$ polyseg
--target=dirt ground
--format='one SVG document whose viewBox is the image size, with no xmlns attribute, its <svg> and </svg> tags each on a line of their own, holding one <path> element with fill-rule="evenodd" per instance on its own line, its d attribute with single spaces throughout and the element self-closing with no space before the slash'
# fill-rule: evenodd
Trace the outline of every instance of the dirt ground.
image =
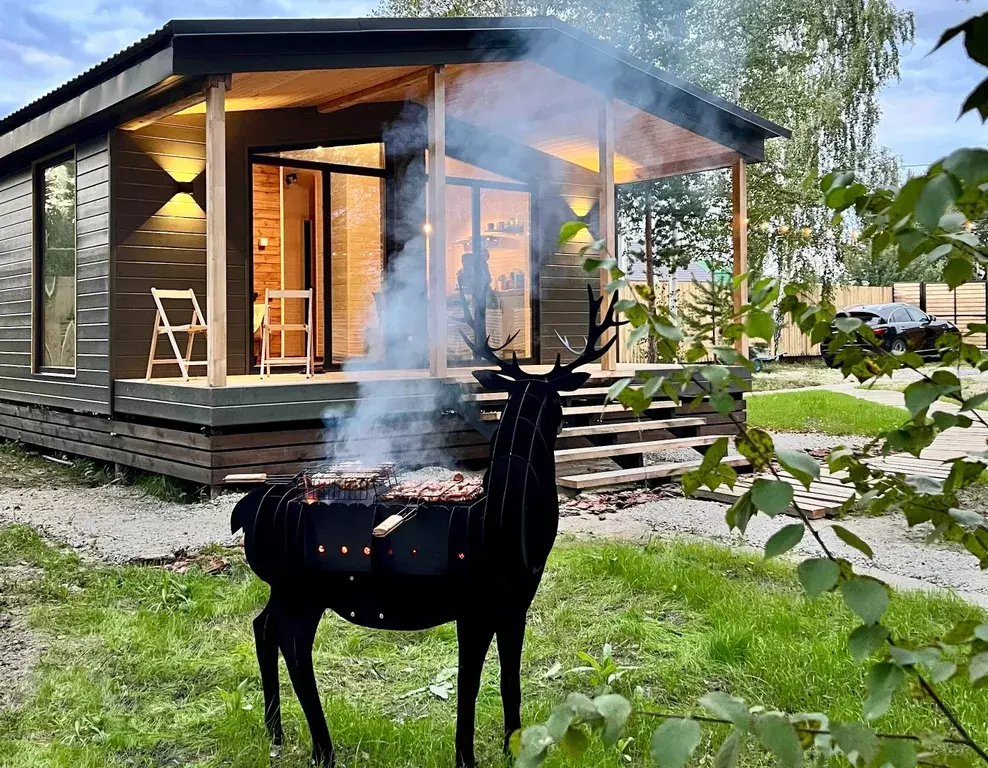
<svg viewBox="0 0 988 768">
<path fill-rule="evenodd" d="M 36 580 L 41 577 L 41 572 L 28 566 L 19 564 L 0 568 L 0 711 L 18 703 L 23 695 L 30 671 L 44 650 L 44 636 L 29 630 L 27 620 L 27 608 L 20 585 L 27 581 Z"/>
</svg>

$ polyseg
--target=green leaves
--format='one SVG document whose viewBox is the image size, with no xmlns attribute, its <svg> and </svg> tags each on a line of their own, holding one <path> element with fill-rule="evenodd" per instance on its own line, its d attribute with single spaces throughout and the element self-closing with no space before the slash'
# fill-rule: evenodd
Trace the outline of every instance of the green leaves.
<svg viewBox="0 0 988 768">
<path fill-rule="evenodd" d="M 750 337 L 762 338 L 766 341 L 771 341 L 775 332 L 775 322 L 770 314 L 760 309 L 753 309 L 744 317 L 744 332 Z"/>
<path fill-rule="evenodd" d="M 583 230 L 589 230 L 587 224 L 581 221 L 572 221 L 564 223 L 561 227 L 557 245 L 560 246 L 564 245 L 572 240 Z"/>
<path fill-rule="evenodd" d="M 961 187 L 957 180 L 949 173 L 941 172 L 930 179 L 924 186 L 916 202 L 915 213 L 916 221 L 932 232 L 949 205 L 954 202 L 961 193 Z"/>
<path fill-rule="evenodd" d="M 755 480 L 752 489 L 752 502 L 757 509 L 772 517 L 786 510 L 792 502 L 793 496 L 792 486 L 783 481 L 760 478 Z"/>
<path fill-rule="evenodd" d="M 924 380 L 919 380 L 909 384 L 904 391 L 906 407 L 913 417 L 927 409 L 943 395 L 957 391 L 958 387 L 953 384 L 937 384 Z"/>
<path fill-rule="evenodd" d="M 866 725 L 859 723 L 837 723 L 831 725 L 831 733 L 837 745 L 853 765 L 870 765 L 877 756 L 881 746 L 877 735 Z"/>
<path fill-rule="evenodd" d="M 597 711 L 603 718 L 605 723 L 602 738 L 605 745 L 610 746 L 616 743 L 622 732 L 632 711 L 632 703 L 619 694 L 605 694 L 596 698 L 593 702 Z"/>
<path fill-rule="evenodd" d="M 816 558 L 803 561 L 797 567 L 797 577 L 807 594 L 812 600 L 821 594 L 832 589 L 837 585 L 840 574 L 840 570 L 837 564 L 827 558 Z"/>
<path fill-rule="evenodd" d="M 754 732 L 760 744 L 777 758 L 779 765 L 785 768 L 798 768 L 802 765 L 803 759 L 802 749 L 795 729 L 789 721 L 777 713 L 769 713 L 756 718 L 754 725 Z"/>
<path fill-rule="evenodd" d="M 700 725 L 693 719 L 667 719 L 653 733 L 651 738 L 650 753 L 656 764 L 661 768 L 683 768 L 691 757 L 700 741 L 701 734 Z"/>
<path fill-rule="evenodd" d="M 766 543 L 764 549 L 766 559 L 776 557 L 787 552 L 796 546 L 802 539 L 804 531 L 804 526 L 801 522 L 785 526 L 770 537 Z"/>
<path fill-rule="evenodd" d="M 719 691 L 704 694 L 699 700 L 700 705 L 714 716 L 731 721 L 738 728 L 742 730 L 748 729 L 750 716 L 748 708 L 744 700 Z"/>
<path fill-rule="evenodd" d="M 848 645 L 850 653 L 855 660 L 860 662 L 884 645 L 890 636 L 888 630 L 878 624 L 864 624 L 855 629 L 848 638 Z"/>
<path fill-rule="evenodd" d="M 764 430 L 749 427 L 734 439 L 738 451 L 750 461 L 754 470 L 759 472 L 769 465 L 774 454 L 774 443 L 770 434 Z"/>
<path fill-rule="evenodd" d="M 890 662 L 879 662 L 871 667 L 868 677 L 868 687 L 869 695 L 864 704 L 863 713 L 866 719 L 874 719 L 884 714 L 890 708 L 892 695 L 900 689 L 905 680 L 905 674 L 899 666 Z"/>
<path fill-rule="evenodd" d="M 799 451 L 781 450 L 775 452 L 780 464 L 795 478 L 799 481 L 808 489 L 813 481 L 820 478 L 820 466 L 817 461 L 805 453 Z"/>
<path fill-rule="evenodd" d="M 887 608 L 889 596 L 888 589 L 885 585 L 873 578 L 864 576 L 855 576 L 842 584 L 841 591 L 845 603 L 868 624 L 873 624 L 877 623 Z"/>
<path fill-rule="evenodd" d="M 865 554 L 868 558 L 873 558 L 874 553 L 869 545 L 852 532 L 840 525 L 833 525 L 832 529 L 837 536 L 843 541 L 850 546 Z"/>
</svg>

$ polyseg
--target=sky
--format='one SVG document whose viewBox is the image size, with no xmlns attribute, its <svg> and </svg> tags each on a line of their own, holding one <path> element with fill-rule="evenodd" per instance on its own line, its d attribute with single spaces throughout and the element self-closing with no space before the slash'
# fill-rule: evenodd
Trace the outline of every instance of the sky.
<svg viewBox="0 0 988 768">
<path fill-rule="evenodd" d="M 0 0 L 0 116 L 5 115 L 146 35 L 174 17 L 369 16 L 376 0 L 126 0 Z M 988 0 L 893 0 L 898 6 L 916 13 L 916 42 L 902 55 L 901 82 L 888 85 L 879 96 L 883 114 L 877 139 L 901 157 L 906 166 L 928 165 L 958 146 L 988 145 L 988 130 L 973 113 L 956 120 L 963 99 L 988 72 L 967 58 L 959 39 L 928 56 L 943 29 L 988 8 Z"/>
<path fill-rule="evenodd" d="M 988 71 L 968 58 L 959 36 L 934 53 L 930 53 L 944 30 L 988 9 L 988 0 L 893 0 L 898 8 L 914 11 L 916 24 L 915 44 L 903 54 L 900 64 L 900 81 L 886 86 L 880 95 L 882 118 L 876 139 L 901 157 L 904 165 L 925 167 L 959 146 L 988 146 L 988 129 L 972 111 L 958 121 L 959 107 L 978 83 L 988 75 Z"/>
</svg>

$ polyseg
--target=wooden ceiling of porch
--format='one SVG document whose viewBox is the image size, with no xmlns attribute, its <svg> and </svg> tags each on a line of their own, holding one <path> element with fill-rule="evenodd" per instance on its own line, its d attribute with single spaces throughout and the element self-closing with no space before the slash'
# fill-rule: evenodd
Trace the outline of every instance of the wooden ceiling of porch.
<svg viewBox="0 0 988 768">
<path fill-rule="evenodd" d="M 598 113 L 601 95 L 593 89 L 532 61 L 447 65 L 447 116 L 481 127 L 593 171 L 598 172 Z M 354 69 L 235 73 L 225 104 L 228 111 L 315 107 L 326 113 L 364 102 L 405 100 L 425 102 L 425 69 L 418 67 L 385 67 Z M 615 105 L 616 146 L 615 182 L 623 183 L 731 166 L 738 154 L 717 143 L 618 100 Z M 191 104 L 179 114 L 204 113 L 204 104 Z"/>
</svg>

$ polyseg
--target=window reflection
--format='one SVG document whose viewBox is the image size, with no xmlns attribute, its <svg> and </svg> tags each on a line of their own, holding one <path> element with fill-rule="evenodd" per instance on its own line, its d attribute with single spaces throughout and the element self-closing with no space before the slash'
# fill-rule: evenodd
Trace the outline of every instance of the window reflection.
<svg viewBox="0 0 988 768">
<path fill-rule="evenodd" d="M 39 319 L 38 328 L 40 332 L 38 365 L 42 368 L 74 369 L 76 361 L 76 173 L 74 157 L 44 168 L 42 179 L 42 231 L 39 246 L 40 300 L 38 304 Z"/>
<path fill-rule="evenodd" d="M 476 342 L 478 330 L 482 336 L 488 336 L 493 347 L 504 345 L 513 334 L 518 334 L 504 350 L 505 354 L 517 353 L 520 358 L 532 357 L 531 220 L 531 194 L 521 189 L 487 187 L 481 180 L 485 174 L 461 162 L 456 167 L 459 178 L 478 178 L 477 182 L 468 185 L 451 182 L 447 185 L 446 200 L 447 243 L 446 248 L 446 284 L 449 319 L 447 337 L 448 360 L 452 363 L 471 362 L 472 355 L 461 334 Z M 462 295 L 465 299 L 475 326 L 471 328 L 464 320 Z"/>
</svg>

